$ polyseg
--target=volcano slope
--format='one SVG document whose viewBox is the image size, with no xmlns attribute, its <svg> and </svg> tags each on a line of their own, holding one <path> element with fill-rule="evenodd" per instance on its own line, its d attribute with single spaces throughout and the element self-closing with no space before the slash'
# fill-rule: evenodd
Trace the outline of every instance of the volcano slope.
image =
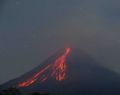
<svg viewBox="0 0 120 95">
<path fill-rule="evenodd" d="M 120 95 L 120 75 L 104 67 L 103 67 L 99 64 L 93 59 L 90 56 L 78 49 L 65 48 L 65 49 L 60 50 L 46 60 L 37 67 L 21 76 L 6 83 L 2 85 L 1 86 L 0 88 L 1 90 L 9 87 L 16 87 L 22 91 L 26 93 L 29 93 L 37 91 L 38 92 L 45 93 L 47 92 L 52 94 L 50 95 Z"/>
</svg>

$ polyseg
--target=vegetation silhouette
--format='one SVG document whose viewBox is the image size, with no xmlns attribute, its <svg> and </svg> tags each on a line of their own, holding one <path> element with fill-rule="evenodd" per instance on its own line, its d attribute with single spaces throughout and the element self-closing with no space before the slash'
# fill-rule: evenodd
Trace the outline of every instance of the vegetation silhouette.
<svg viewBox="0 0 120 95">
<path fill-rule="evenodd" d="M 11 87 L 7 89 L 4 89 L 1 93 L 0 91 L 0 95 L 21 95 L 20 91 L 16 88 L 12 87 Z"/>
<path fill-rule="evenodd" d="M 45 93 L 33 92 L 33 93 L 29 95 L 51 95 L 49 93 Z"/>
<path fill-rule="evenodd" d="M 2 90 L 0 93 L 0 95 L 23 95 L 25 93 L 22 93 L 19 91 L 20 90 L 14 87 L 10 87 L 10 88 Z M 51 95 L 48 93 L 44 93 L 34 92 L 29 95 Z"/>
</svg>

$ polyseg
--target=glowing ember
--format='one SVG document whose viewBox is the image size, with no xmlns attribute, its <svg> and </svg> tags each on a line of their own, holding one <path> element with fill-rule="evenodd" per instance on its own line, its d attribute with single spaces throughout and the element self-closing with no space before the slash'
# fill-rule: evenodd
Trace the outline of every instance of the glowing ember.
<svg viewBox="0 0 120 95">
<path fill-rule="evenodd" d="M 22 82 L 23 83 L 18 84 L 18 87 L 27 87 L 31 85 L 37 81 L 38 79 L 41 83 L 44 82 L 48 79 L 48 78 L 53 77 L 58 81 L 61 81 L 65 79 L 66 75 L 66 70 L 67 66 L 66 62 L 66 58 L 70 52 L 71 49 L 70 48 L 66 48 L 65 53 L 56 59 L 53 64 L 50 64 L 48 65 L 37 73 L 32 77 L 26 81 Z M 50 71 L 50 77 L 49 74 L 44 73 L 51 68 L 50 67 L 52 68 L 52 71 Z"/>
<path fill-rule="evenodd" d="M 50 68 L 51 65 L 49 65 L 36 74 L 31 78 L 26 81 L 19 84 L 18 87 L 26 87 L 32 84 L 38 80 L 38 76 L 39 78 L 41 74 L 45 72 L 48 68 Z"/>
<path fill-rule="evenodd" d="M 66 63 L 66 58 L 70 51 L 70 48 L 67 48 L 65 53 L 57 59 L 56 59 L 54 64 L 53 67 L 52 73 L 51 76 L 55 76 L 56 80 L 60 81 L 65 79 L 66 71 L 66 66 L 67 68 L 65 61 Z"/>
</svg>

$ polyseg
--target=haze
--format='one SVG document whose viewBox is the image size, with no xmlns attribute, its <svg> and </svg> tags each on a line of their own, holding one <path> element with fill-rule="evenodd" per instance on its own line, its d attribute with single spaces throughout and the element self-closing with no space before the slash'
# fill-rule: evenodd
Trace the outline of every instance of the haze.
<svg viewBox="0 0 120 95">
<path fill-rule="evenodd" d="M 0 0 L 0 84 L 14 78 L 30 70 L 39 64 L 57 50 L 63 47 L 77 47 L 83 50 L 96 60 L 100 64 L 116 72 L 120 73 L 120 16 L 120 0 Z"/>
</svg>

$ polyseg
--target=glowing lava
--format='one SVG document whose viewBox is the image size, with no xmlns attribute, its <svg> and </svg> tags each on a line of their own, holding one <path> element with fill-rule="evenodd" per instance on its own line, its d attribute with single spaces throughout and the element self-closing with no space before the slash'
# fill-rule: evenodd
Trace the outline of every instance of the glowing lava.
<svg viewBox="0 0 120 95">
<path fill-rule="evenodd" d="M 49 65 L 47 66 L 39 72 L 37 73 L 31 78 L 26 81 L 22 82 L 23 83 L 18 84 L 18 87 L 27 87 L 32 84 L 38 80 L 38 76 L 39 78 L 41 74 L 45 72 L 48 68 L 50 68 L 51 65 Z"/>
<path fill-rule="evenodd" d="M 66 75 L 66 67 L 67 69 L 66 59 L 68 55 L 69 54 L 71 49 L 70 48 L 66 48 L 64 53 L 53 62 L 53 64 L 49 64 L 45 67 L 42 69 L 37 73 L 33 76 L 27 80 L 23 82 L 18 84 L 18 87 L 27 87 L 33 84 L 37 81 L 38 81 L 39 79 L 40 83 L 45 82 L 49 78 L 53 77 L 54 78 L 58 81 L 61 81 L 65 79 Z M 51 70 L 49 71 L 50 73 L 51 74 L 46 73 L 48 74 L 44 73 L 48 70 Z"/>
<path fill-rule="evenodd" d="M 52 71 L 51 76 L 55 76 L 56 80 L 60 81 L 65 79 L 66 73 L 66 66 L 67 68 L 66 63 L 66 58 L 70 51 L 70 48 L 67 48 L 65 53 L 57 59 L 55 61 L 53 65 L 53 67 Z"/>
</svg>

